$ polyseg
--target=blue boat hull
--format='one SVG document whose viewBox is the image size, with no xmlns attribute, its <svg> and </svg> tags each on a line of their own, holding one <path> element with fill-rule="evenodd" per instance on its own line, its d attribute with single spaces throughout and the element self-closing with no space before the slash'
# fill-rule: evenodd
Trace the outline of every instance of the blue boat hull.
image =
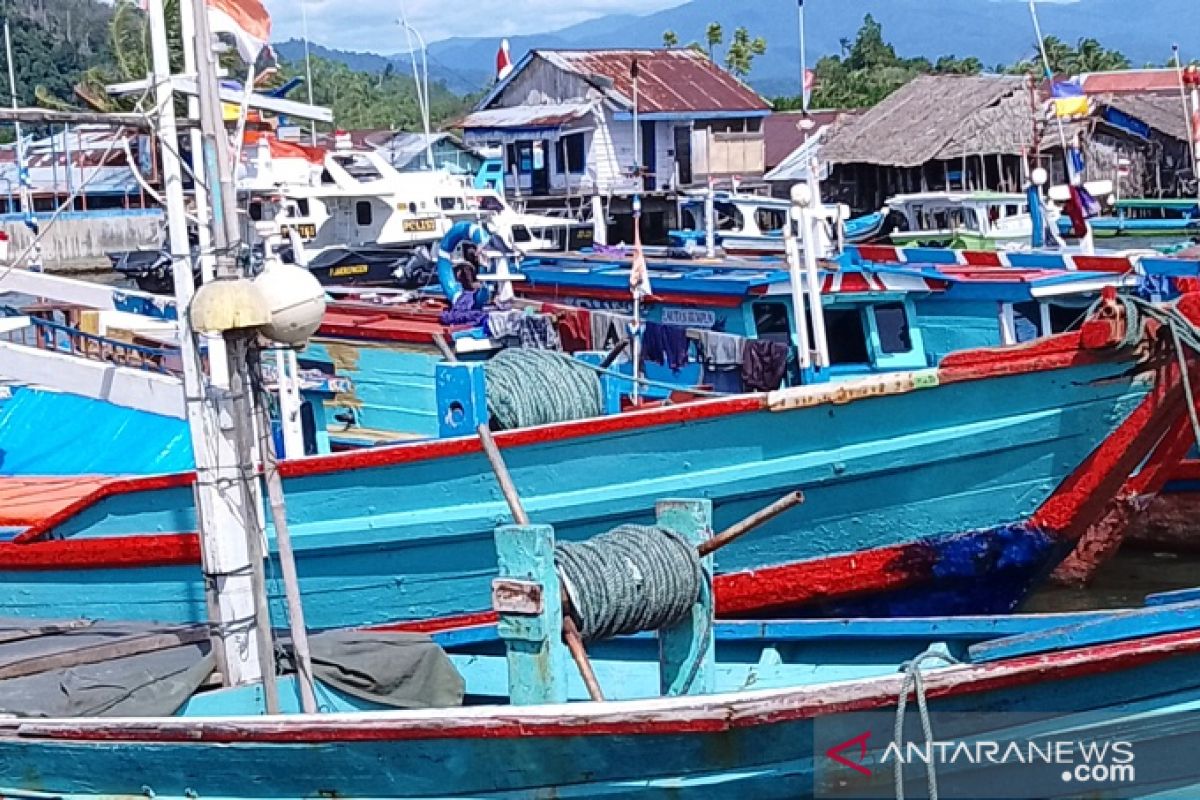
<svg viewBox="0 0 1200 800">
<path fill-rule="evenodd" d="M 960 656 L 971 638 L 949 621 L 922 622 L 908 638 L 887 633 L 899 623 L 880 625 L 875 637 L 858 635 L 863 624 L 843 621 L 821 635 L 787 623 L 740 631 L 750 668 L 763 677 L 763 687 L 714 695 L 535 707 L 487 706 L 407 712 L 325 714 L 311 717 L 224 716 L 188 719 L 0 721 L 0 792 L 7 796 L 82 798 L 150 796 L 161 798 L 426 798 L 806 798 L 889 794 L 891 767 L 881 763 L 903 678 L 884 664 L 895 653 L 918 652 L 930 641 L 943 638 Z M 1200 784 L 1200 767 L 1179 750 L 1200 733 L 1200 638 L 1193 624 L 1172 633 L 1127 631 L 1114 641 L 1055 642 L 1052 630 L 1042 630 L 1051 646 L 987 663 L 925 669 L 925 690 L 938 741 L 987 740 L 1125 741 L 1135 754 L 1136 777 L 1121 788 L 1123 797 L 1186 796 Z M 937 767 L 942 796 L 979 796 L 980 781 L 1020 791 L 1033 771 L 1018 765 L 982 767 L 960 761 Z M 877 674 L 779 685 L 770 676 L 781 654 L 786 663 L 822 676 L 838 671 L 830 664 L 868 663 Z M 872 733 L 864 753 L 842 750 L 861 771 L 833 761 L 828 752 L 866 732 Z M 1053 767 L 1044 797 L 1077 797 L 1082 786 L 1057 779 L 1062 766 Z M 633 650 L 655 647 L 654 638 L 612 641 L 596 649 Z M 924 793 L 921 765 L 906 772 L 911 794 Z M 923 742 L 914 710 L 907 715 L 909 736 Z"/>
<path fill-rule="evenodd" d="M 703 496 L 714 500 L 716 525 L 723 528 L 794 488 L 805 490 L 807 502 L 718 554 L 718 608 L 728 616 L 787 610 L 797 613 L 921 614 L 936 609 L 1009 612 L 1052 565 L 1141 459 L 1135 446 L 1123 439 L 1103 464 L 1096 455 L 1147 398 L 1154 379 L 1129 375 L 1132 356 L 1089 360 L 1052 342 L 996 366 L 993 352 L 981 351 L 981 365 L 900 374 L 877 380 L 706 402 L 498 435 L 511 471 L 532 519 L 555 526 L 559 538 L 582 539 L 626 522 L 649 522 L 655 500 L 667 496 Z M 491 531 L 509 515 L 476 439 L 451 439 L 305 460 L 284 468 L 289 517 L 309 624 L 326 628 L 475 614 L 490 608 L 490 582 L 496 570 Z M 0 548 L 0 604 L 8 614 L 36 617 L 70 615 L 186 622 L 205 618 L 189 477 L 154 479 L 88 503 Z M 1075 498 L 1074 480 L 1095 478 L 1097 491 Z M 283 610 L 275 580 L 275 608 Z"/>
</svg>

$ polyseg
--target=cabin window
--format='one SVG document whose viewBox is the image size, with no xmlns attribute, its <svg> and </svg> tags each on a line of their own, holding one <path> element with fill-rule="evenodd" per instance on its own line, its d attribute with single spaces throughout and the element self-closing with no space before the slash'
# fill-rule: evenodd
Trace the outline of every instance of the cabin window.
<svg viewBox="0 0 1200 800">
<path fill-rule="evenodd" d="M 576 133 L 561 137 L 556 146 L 557 155 L 556 164 L 556 173 L 582 174 L 585 170 L 586 164 L 585 133 Z"/>
<path fill-rule="evenodd" d="M 751 305 L 754 318 L 756 337 L 761 340 L 779 342 L 787 344 L 791 344 L 791 330 L 787 307 L 783 302 L 765 302 Z"/>
<path fill-rule="evenodd" d="M 1078 308 L 1047 303 L 1050 320 L 1050 333 L 1061 333 L 1078 328 L 1086 314 L 1087 308 L 1082 306 Z"/>
<path fill-rule="evenodd" d="M 861 310 L 857 308 L 826 308 L 824 313 L 827 339 L 831 365 L 848 364 L 862 364 L 870 362 L 865 328 Z"/>
<path fill-rule="evenodd" d="M 438 201 L 441 209 L 445 211 L 450 211 L 462 208 L 462 202 L 460 198 L 446 197 L 441 197 Z"/>
<path fill-rule="evenodd" d="M 717 230 L 724 231 L 738 231 L 742 229 L 744 224 L 744 219 L 742 213 L 733 204 L 727 203 L 714 203 L 714 210 Z"/>
<path fill-rule="evenodd" d="M 527 227 L 523 225 L 515 225 L 511 230 L 514 243 L 527 243 L 531 241 L 533 237 Z"/>
<path fill-rule="evenodd" d="M 901 303 L 890 303 L 875 306 L 873 310 L 877 330 L 879 337 L 881 351 L 886 354 L 898 354 L 911 352 L 913 348 L 911 333 L 905 306 Z"/>
<path fill-rule="evenodd" d="M 305 198 L 300 198 L 295 201 L 296 205 L 297 213 L 301 216 L 307 217 L 309 214 L 309 201 Z"/>
<path fill-rule="evenodd" d="M 369 226 L 372 222 L 372 210 L 370 201 L 358 201 L 355 206 L 356 223 L 360 226 Z"/>
<path fill-rule="evenodd" d="M 771 233 L 781 231 L 785 227 L 787 220 L 787 213 L 784 209 L 770 208 L 760 208 L 755 211 L 755 218 L 756 224 L 759 230 L 764 233 Z"/>
<path fill-rule="evenodd" d="M 261 201 L 255 200 L 250 203 L 248 209 L 248 215 L 253 222 L 258 222 L 263 220 L 263 205 Z"/>
<path fill-rule="evenodd" d="M 1036 302 L 1013 303 L 1014 330 L 1016 341 L 1020 343 L 1031 341 L 1042 336 L 1041 305 Z"/>
</svg>

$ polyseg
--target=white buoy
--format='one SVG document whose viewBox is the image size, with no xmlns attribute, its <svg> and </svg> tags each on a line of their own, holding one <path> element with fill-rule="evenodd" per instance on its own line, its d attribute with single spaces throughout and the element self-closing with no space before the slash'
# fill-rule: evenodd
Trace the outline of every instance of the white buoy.
<svg viewBox="0 0 1200 800">
<path fill-rule="evenodd" d="M 267 261 L 267 265 L 254 281 L 265 301 L 270 314 L 270 321 L 262 327 L 261 333 L 269 339 L 292 346 L 303 345 L 318 330 L 326 309 L 326 297 L 324 289 L 314 275 L 306 269 L 294 265 L 284 264 L 277 261 Z"/>
</svg>

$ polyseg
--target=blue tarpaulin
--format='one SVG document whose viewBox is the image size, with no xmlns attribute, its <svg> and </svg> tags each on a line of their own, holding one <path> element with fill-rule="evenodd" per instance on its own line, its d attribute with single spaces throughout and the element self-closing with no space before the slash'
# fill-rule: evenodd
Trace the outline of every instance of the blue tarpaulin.
<svg viewBox="0 0 1200 800">
<path fill-rule="evenodd" d="M 187 470 L 194 466 L 189 434 L 185 421 L 73 395 L 32 388 L 14 390 L 12 398 L 0 402 L 0 476 L 129 475 L 154 474 Z"/>
</svg>

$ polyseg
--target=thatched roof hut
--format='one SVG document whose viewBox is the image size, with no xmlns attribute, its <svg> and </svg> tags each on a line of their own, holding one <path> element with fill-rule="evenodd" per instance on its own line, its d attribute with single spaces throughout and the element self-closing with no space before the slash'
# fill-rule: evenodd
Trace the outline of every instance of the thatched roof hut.
<svg viewBox="0 0 1200 800">
<path fill-rule="evenodd" d="M 928 75 L 915 78 L 876 106 L 836 131 L 826 142 L 822 150 L 822 159 L 834 164 L 866 164 L 887 167 L 913 168 L 937 161 L 947 161 L 980 154 L 1018 156 L 1031 147 L 1042 117 L 1039 103 L 1032 98 L 1028 79 L 1019 76 L 979 75 L 970 76 Z"/>
<path fill-rule="evenodd" d="M 1187 111 L 1177 93 L 1172 95 L 1162 94 L 1141 93 L 1104 96 L 1097 98 L 1101 104 L 1114 108 L 1127 115 L 1140 121 L 1159 133 L 1183 143 L 1188 141 L 1188 130 Z"/>
</svg>

